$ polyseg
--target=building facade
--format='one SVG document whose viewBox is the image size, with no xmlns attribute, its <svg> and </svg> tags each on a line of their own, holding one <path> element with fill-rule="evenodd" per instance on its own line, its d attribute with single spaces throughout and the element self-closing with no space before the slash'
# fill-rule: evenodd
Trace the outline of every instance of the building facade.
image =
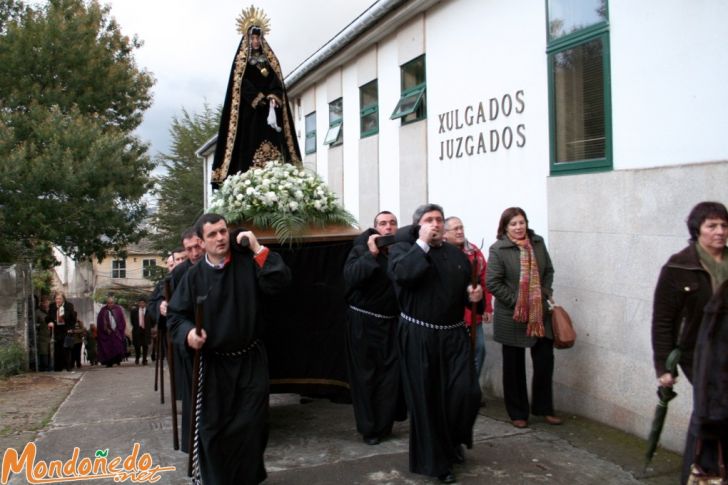
<svg viewBox="0 0 728 485">
<path fill-rule="evenodd" d="M 136 244 L 130 245 L 123 256 L 109 254 L 101 262 L 94 260 L 94 286 L 96 293 L 111 293 L 115 290 L 137 290 L 143 292 L 152 292 L 154 285 L 152 276 L 158 267 L 165 267 L 164 258 L 153 249 L 148 241 L 143 240 Z"/>
<path fill-rule="evenodd" d="M 434 201 L 464 221 L 469 239 L 486 250 L 494 241 L 499 216 L 506 207 L 521 206 L 528 214 L 531 228 L 546 237 L 555 268 L 555 298 L 569 310 L 576 323 L 579 339 L 573 349 L 557 352 L 554 390 L 557 409 L 593 418 L 646 437 L 656 401 L 650 337 L 652 295 L 660 267 L 670 255 L 685 246 L 688 235 L 684 222 L 690 209 L 703 199 L 727 202 L 728 146 L 722 135 L 728 131 L 728 57 L 723 52 L 728 40 L 728 3 L 715 0 L 692 2 L 685 0 L 630 2 L 623 0 L 481 0 L 421 1 L 380 0 L 285 78 L 306 166 L 318 172 L 339 195 L 343 204 L 366 228 L 379 210 L 392 210 L 405 225 L 418 204 Z M 682 378 L 663 435 L 663 445 L 681 451 L 692 402 L 691 386 Z M 489 394 L 502 395 L 500 349 L 487 329 L 487 358 L 481 383 Z M 199 151 L 210 165 L 214 139 Z"/>
</svg>

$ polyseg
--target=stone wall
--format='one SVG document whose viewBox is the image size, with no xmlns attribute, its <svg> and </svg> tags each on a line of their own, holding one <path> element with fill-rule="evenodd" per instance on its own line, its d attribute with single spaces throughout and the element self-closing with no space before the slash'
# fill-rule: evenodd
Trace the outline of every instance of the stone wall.
<svg viewBox="0 0 728 485">
<path fill-rule="evenodd" d="M 651 324 L 653 294 L 660 268 L 671 255 L 686 246 L 688 237 L 685 221 L 693 206 L 702 200 L 716 200 L 728 204 L 725 182 L 728 178 L 728 162 L 720 162 L 669 167 L 553 177 L 548 178 L 548 246 L 555 268 L 554 297 L 571 313 L 578 335 L 576 347 L 568 350 L 557 350 L 554 383 L 555 406 L 563 413 L 573 412 L 619 428 L 642 437 L 647 437 L 656 403 L 656 378 L 652 363 Z M 681 377 L 676 388 L 679 396 L 671 402 L 661 444 L 673 450 L 681 452 L 692 406 L 692 387 Z M 487 329 L 488 355 L 483 380 L 486 390 L 501 396 L 501 348 L 492 342 L 492 329 Z"/>
</svg>

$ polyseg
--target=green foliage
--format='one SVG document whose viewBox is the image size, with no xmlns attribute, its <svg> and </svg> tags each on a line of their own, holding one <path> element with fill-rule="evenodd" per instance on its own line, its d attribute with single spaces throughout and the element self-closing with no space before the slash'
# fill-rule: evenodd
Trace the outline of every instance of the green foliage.
<svg viewBox="0 0 728 485">
<path fill-rule="evenodd" d="M 315 172 L 292 165 L 269 160 L 263 167 L 255 167 L 243 173 L 234 174 L 226 179 L 220 189 L 213 194 L 209 211 L 220 213 L 231 223 L 249 223 L 258 228 L 273 228 L 278 241 L 291 243 L 301 235 L 308 226 L 323 227 L 330 225 L 355 225 L 355 218 L 340 206 L 335 195 Z"/>
<path fill-rule="evenodd" d="M 94 294 L 94 301 L 103 305 L 106 303 L 106 300 L 109 295 L 113 295 L 115 303 L 124 308 L 130 309 L 138 303 L 139 298 L 143 298 L 148 299 L 150 295 L 150 292 L 143 290 L 130 288 L 126 289 L 116 289 L 108 291 L 100 291 Z"/>
<path fill-rule="evenodd" d="M 109 18 L 109 7 L 80 0 L 51 0 L 43 6 L 25 7 L 19 2 L 0 0 L 0 163 L 0 255 L 6 259 L 26 253 L 21 243 L 35 247 L 41 240 L 59 246 L 66 254 L 79 259 L 94 256 L 100 259 L 109 251 L 119 249 L 144 236 L 136 229 L 147 213 L 141 198 L 150 187 L 148 176 L 153 166 L 147 155 L 147 147 L 132 135 L 151 102 L 152 75 L 136 68 L 132 53 L 141 43 L 123 35 L 115 21 Z"/>
<path fill-rule="evenodd" d="M 32 283 L 35 294 L 50 295 L 52 291 L 52 282 L 53 284 L 52 272 L 48 270 L 42 270 L 40 271 L 34 271 L 32 275 Z"/>
<path fill-rule="evenodd" d="M 168 275 L 168 271 L 166 266 L 159 266 L 155 265 L 148 268 L 149 276 L 146 278 L 151 281 L 155 284 L 163 279 Z"/>
<path fill-rule="evenodd" d="M 141 46 L 141 42 L 123 35 L 118 24 L 109 16 L 110 8 L 95 1 L 71 0 L 51 0 L 43 6 L 30 7 L 11 17 L 0 42 L 0 88 L 5 109 L 24 112 L 34 103 L 44 107 L 58 106 L 62 113 L 68 113 L 75 106 L 81 114 L 99 119 L 104 129 L 112 127 L 129 133 L 141 123 L 143 113 L 151 104 L 150 90 L 154 81 L 150 74 L 137 68 L 132 51 Z"/>
<path fill-rule="evenodd" d="M 220 116 L 220 108 L 213 110 L 206 104 L 201 114 L 190 114 L 184 108 L 180 117 L 174 117 L 170 131 L 172 138 L 171 153 L 160 156 L 160 164 L 166 168 L 167 173 L 159 179 L 156 191 L 158 199 L 158 209 L 152 221 L 157 233 L 149 235 L 156 249 L 166 252 L 180 245 L 180 235 L 187 228 L 193 225 L 197 217 L 202 214 L 204 203 L 204 167 L 203 160 L 196 155 L 196 151 L 217 132 Z"/>
<path fill-rule="evenodd" d="M 23 371 L 26 357 L 22 347 L 17 343 L 10 343 L 12 344 L 0 346 L 0 378 L 3 378 L 18 374 Z"/>
</svg>

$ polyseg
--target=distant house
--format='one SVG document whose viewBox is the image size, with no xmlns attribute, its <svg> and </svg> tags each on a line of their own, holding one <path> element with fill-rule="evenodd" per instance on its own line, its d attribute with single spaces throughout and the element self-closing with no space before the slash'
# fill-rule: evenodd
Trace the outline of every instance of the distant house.
<svg viewBox="0 0 728 485">
<path fill-rule="evenodd" d="M 101 262 L 94 261 L 94 286 L 96 291 L 130 289 L 152 291 L 154 284 L 151 278 L 155 266 L 162 266 L 165 258 L 152 248 L 150 241 L 143 240 L 136 244 L 131 245 L 126 248 L 126 257 L 112 254 L 107 255 Z"/>
</svg>

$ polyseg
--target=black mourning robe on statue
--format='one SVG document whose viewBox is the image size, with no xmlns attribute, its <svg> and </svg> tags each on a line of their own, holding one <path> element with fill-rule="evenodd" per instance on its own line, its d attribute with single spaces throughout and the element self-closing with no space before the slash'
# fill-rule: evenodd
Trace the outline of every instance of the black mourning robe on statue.
<svg viewBox="0 0 728 485">
<path fill-rule="evenodd" d="M 203 305 L 203 323 L 208 338 L 201 351 L 201 367 L 202 397 L 199 426 L 199 456 L 202 481 L 207 484 L 247 484 L 258 483 L 266 478 L 263 456 L 267 441 L 267 425 L 269 382 L 267 354 L 262 343 L 254 344 L 262 335 L 262 314 L 259 304 L 261 293 L 274 294 L 290 283 L 290 271 L 278 254 L 270 251 L 261 269 L 256 263 L 250 250 L 234 244 L 230 260 L 222 269 L 212 268 L 205 259 L 190 268 L 175 291 L 169 304 L 169 327 L 176 344 L 186 346 L 186 336 L 194 327 L 195 305 L 198 297 L 205 297 Z"/>
<path fill-rule="evenodd" d="M 366 439 L 383 438 L 390 434 L 394 420 L 405 420 L 406 412 L 400 387 L 399 359 L 396 344 L 396 331 L 399 312 L 394 288 L 387 274 L 387 257 L 382 250 L 375 259 L 367 247 L 368 236 L 378 233 L 371 229 L 366 231 L 355 240 L 344 266 L 344 277 L 347 300 L 350 306 L 347 310 L 347 360 L 352 398 L 358 432 Z"/>
<path fill-rule="evenodd" d="M 213 188 L 218 188 L 228 176 L 245 171 L 253 165 L 261 165 L 271 160 L 300 165 L 302 160 L 280 65 L 277 58 L 265 39 L 261 36 L 261 46 L 258 52 L 252 52 L 249 41 L 250 35 L 245 35 L 239 45 L 232 67 L 222 111 L 215 154 L 212 167 L 211 181 Z M 274 97 L 278 106 L 275 110 L 280 133 L 269 126 L 267 120 L 269 112 L 269 95 Z M 256 64 L 250 62 L 254 57 Z"/>
<path fill-rule="evenodd" d="M 464 326 L 457 324 L 463 321 L 464 307 L 468 305 L 467 288 L 470 278 L 470 264 L 466 256 L 459 248 L 447 243 L 431 248 L 427 253 L 416 244 L 410 225 L 400 229 L 397 234 L 397 242 L 390 247 L 389 266 L 402 313 L 421 322 L 416 324 L 400 316 L 397 339 L 399 347 L 403 389 L 410 417 L 410 470 L 415 473 L 433 476 L 445 475 L 459 459 L 461 443 L 472 447 L 472 430 L 478 411 L 481 394 L 471 354 L 468 332 Z"/>
</svg>

